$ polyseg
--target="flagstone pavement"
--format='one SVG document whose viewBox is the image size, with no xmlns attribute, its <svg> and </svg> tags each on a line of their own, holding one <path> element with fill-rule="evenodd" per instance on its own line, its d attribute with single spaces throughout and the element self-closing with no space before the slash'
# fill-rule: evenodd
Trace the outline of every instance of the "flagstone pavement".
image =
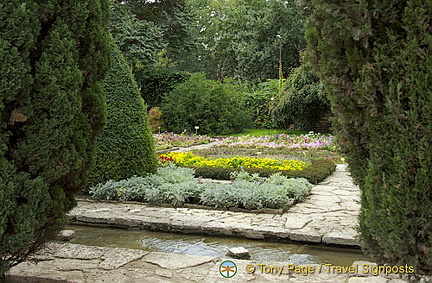
<svg viewBox="0 0 432 283">
<path fill-rule="evenodd" d="M 345 165 L 338 165 L 336 171 L 324 181 L 313 188 L 310 196 L 303 202 L 296 205 L 284 214 L 268 213 L 256 214 L 252 213 L 191 208 L 177 208 L 157 207 L 134 203 L 112 203 L 106 202 L 78 201 L 78 206 L 69 213 L 69 218 L 73 223 L 84 224 L 96 224 L 129 228 L 204 234 L 235 235 L 255 239 L 276 238 L 296 241 L 357 247 L 357 218 L 360 208 L 360 189 L 354 185 Z M 369 282 L 388 283 L 409 282 L 406 275 L 391 274 L 387 275 L 382 274 L 374 275 L 364 270 L 363 266 L 373 266 L 372 262 L 354 262 L 351 269 L 340 272 L 331 266 L 307 265 L 293 266 L 286 262 L 274 262 L 262 263 L 251 260 L 233 260 L 237 266 L 237 274 L 231 278 L 224 278 L 220 271 L 226 259 L 215 257 L 165 253 L 109 247 L 96 247 L 65 243 L 51 243 L 48 247 L 24 262 L 12 268 L 8 274 L 9 282 L 226 282 L 280 282 L 343 282 L 354 283 Z M 421 282 L 432 282 L 430 278 L 423 278 Z"/>
</svg>

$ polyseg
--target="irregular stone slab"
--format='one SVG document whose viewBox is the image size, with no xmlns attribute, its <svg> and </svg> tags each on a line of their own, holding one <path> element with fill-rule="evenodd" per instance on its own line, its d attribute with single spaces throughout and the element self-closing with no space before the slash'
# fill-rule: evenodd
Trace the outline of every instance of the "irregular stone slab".
<svg viewBox="0 0 432 283">
<path fill-rule="evenodd" d="M 343 231 L 341 231 L 331 232 L 324 235 L 322 239 L 322 242 L 326 244 L 346 245 L 353 246 L 359 246 L 356 239 L 357 233 L 354 229 L 347 229 Z"/>
<path fill-rule="evenodd" d="M 101 260 L 95 259 L 90 260 L 74 259 L 69 258 L 67 259 L 63 259 L 57 258 L 54 263 L 56 270 L 63 271 L 81 271 L 90 269 L 94 269 L 98 268 L 100 261 Z"/>
<path fill-rule="evenodd" d="M 312 218 L 308 216 L 301 214 L 289 214 L 285 223 L 285 228 L 292 230 L 295 230 L 304 228 L 308 223 L 312 221 Z"/>
<path fill-rule="evenodd" d="M 292 231 L 290 234 L 289 239 L 293 241 L 298 241 L 316 243 L 321 243 L 321 235 L 314 230 L 308 229 L 303 229 L 305 230 L 300 230 Z"/>
<path fill-rule="evenodd" d="M 57 257 L 61 258 L 76 259 L 82 259 L 86 260 L 97 259 L 101 258 L 104 253 L 105 253 L 105 249 L 101 247 L 91 247 L 83 245 L 75 244 L 71 245 L 64 245 L 59 248 L 55 253 L 54 255 Z"/>
<path fill-rule="evenodd" d="M 121 248 L 114 248 L 107 251 L 102 257 L 103 261 L 99 264 L 99 268 L 108 270 L 112 269 L 116 269 L 133 261 L 140 259 L 149 253 L 144 251 L 138 250 L 127 249 Z"/>
<path fill-rule="evenodd" d="M 143 259 L 146 262 L 158 265 L 159 267 L 168 269 L 173 270 L 202 265 L 203 264 L 217 261 L 217 258 L 205 256 L 190 255 L 176 254 L 154 252 L 145 256 Z"/>
<path fill-rule="evenodd" d="M 252 229 L 242 229 L 244 230 L 240 230 L 238 234 L 250 239 L 264 239 L 265 237 L 264 233 L 261 231 L 255 231 Z"/>
<path fill-rule="evenodd" d="M 249 251 L 243 247 L 235 247 L 229 249 L 227 255 L 234 258 L 241 259 L 247 259 L 251 257 Z"/>
</svg>

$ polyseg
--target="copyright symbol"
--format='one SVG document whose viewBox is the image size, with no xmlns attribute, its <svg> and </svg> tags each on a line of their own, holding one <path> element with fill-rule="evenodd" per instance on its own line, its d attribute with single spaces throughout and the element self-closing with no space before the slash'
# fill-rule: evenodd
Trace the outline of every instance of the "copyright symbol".
<svg viewBox="0 0 432 283">
<path fill-rule="evenodd" d="M 255 272 L 255 266 L 252 264 L 247 264 L 246 267 L 246 269 L 245 267 L 247 273 L 251 274 Z"/>
</svg>

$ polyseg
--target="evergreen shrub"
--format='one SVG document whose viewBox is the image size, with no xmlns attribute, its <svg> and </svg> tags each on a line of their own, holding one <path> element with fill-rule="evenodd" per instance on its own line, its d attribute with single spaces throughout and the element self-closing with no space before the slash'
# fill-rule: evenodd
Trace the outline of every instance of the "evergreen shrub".
<svg viewBox="0 0 432 283">
<path fill-rule="evenodd" d="M 244 107 L 244 103 L 243 98 L 233 85 L 225 84 L 204 78 L 204 74 L 196 73 L 191 76 L 188 80 L 180 84 L 172 91 L 165 96 L 161 108 L 164 115 L 164 126 L 167 131 L 171 131 L 179 134 L 185 130 L 190 133 L 195 133 L 195 126 L 199 126 L 199 130 L 200 134 L 217 134 L 215 135 L 238 133 L 250 124 L 249 116 Z"/>
<path fill-rule="evenodd" d="M 362 190 L 360 221 L 360 238 L 365 251 L 373 256 L 381 263 L 413 266 L 417 273 L 432 273 L 432 126 L 431 120 L 432 114 L 432 2 L 416 0 L 400 1 L 339 1 L 335 3 L 323 0 L 315 1 L 301 1 L 311 13 L 308 25 L 309 60 L 314 65 L 324 82 L 336 117 L 335 125 L 339 134 L 340 146 L 346 153 L 351 173 Z"/>
<path fill-rule="evenodd" d="M 105 111 L 103 93 L 99 83 L 104 77 L 109 65 L 109 50 L 110 40 L 106 30 L 108 10 L 108 1 L 102 0 L 51 1 L 5 0 L 0 3 L 0 167 L 0 281 L 9 268 L 25 260 L 27 256 L 42 247 L 45 242 L 53 238 L 67 220 L 65 213 L 75 205 L 74 194 L 85 185 L 86 173 L 90 167 L 94 152 L 94 140 L 102 127 Z"/>
<path fill-rule="evenodd" d="M 128 178 L 135 175 L 142 176 L 148 173 L 155 172 L 157 164 L 155 153 L 155 144 L 151 133 L 146 106 L 139 92 L 130 68 L 118 48 L 113 43 L 112 60 L 112 66 L 107 76 L 103 82 L 103 87 L 106 94 L 107 114 L 106 123 L 101 135 L 97 138 L 96 145 L 96 159 L 95 166 L 90 175 L 91 184 L 95 184 L 112 180 L 118 180 Z"/>
<path fill-rule="evenodd" d="M 330 102 L 319 79 L 311 71 L 309 66 L 304 64 L 297 68 L 293 69 L 290 75 L 284 85 L 284 90 L 280 96 L 275 101 L 271 108 L 271 116 L 275 123 L 277 128 L 283 128 L 287 129 L 293 126 L 297 129 L 308 131 L 326 132 L 330 132 L 330 125 L 329 116 L 331 115 Z"/>
</svg>

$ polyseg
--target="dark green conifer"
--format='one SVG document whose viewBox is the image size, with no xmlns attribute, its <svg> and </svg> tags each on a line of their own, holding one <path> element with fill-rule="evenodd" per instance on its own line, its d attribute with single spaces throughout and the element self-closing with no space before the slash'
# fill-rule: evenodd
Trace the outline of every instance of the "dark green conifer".
<svg viewBox="0 0 432 283">
<path fill-rule="evenodd" d="M 93 157 L 94 140 L 101 128 L 105 112 L 103 92 L 98 84 L 108 70 L 109 46 L 110 40 L 106 31 L 108 4 L 106 0 L 42 1 L 5 0 L 0 3 L 0 169 L 0 277 L 4 276 L 5 270 L 20 262 L 54 236 L 66 219 L 65 212 L 73 207 L 74 201 L 73 194 L 84 185 L 85 176 Z"/>
<path fill-rule="evenodd" d="M 97 138 L 96 149 L 97 147 L 96 164 L 91 176 L 91 183 L 94 184 L 111 180 L 118 180 L 128 178 L 135 175 L 140 176 L 156 171 L 157 162 L 155 152 L 155 147 L 148 119 L 147 108 L 142 98 L 129 66 L 117 46 L 114 45 L 112 53 L 112 66 L 107 76 L 103 82 L 103 87 L 107 96 L 107 115 L 106 124 L 101 135 Z"/>
<path fill-rule="evenodd" d="M 305 0 L 305 8 L 312 12 L 308 26 L 309 58 L 324 79 L 336 118 L 335 125 L 338 130 L 342 149 L 346 152 L 353 177 L 362 190 L 362 207 L 360 217 L 361 240 L 365 250 L 384 263 L 415 266 L 416 272 L 432 273 L 432 122 L 432 2 L 419 0 L 397 1 L 345 1 Z"/>
</svg>

